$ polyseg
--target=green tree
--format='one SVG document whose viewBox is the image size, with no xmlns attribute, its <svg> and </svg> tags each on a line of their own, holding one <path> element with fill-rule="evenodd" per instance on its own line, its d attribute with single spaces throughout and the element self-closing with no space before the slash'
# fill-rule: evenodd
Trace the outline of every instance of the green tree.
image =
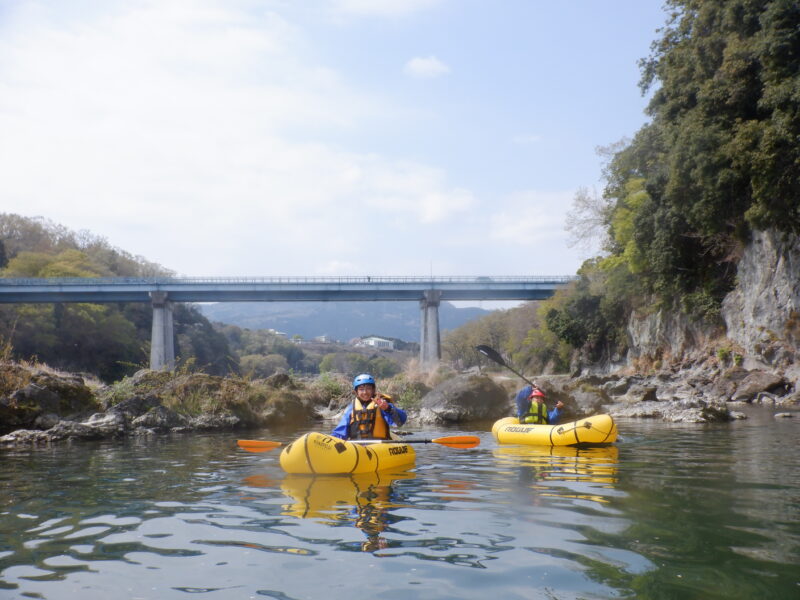
<svg viewBox="0 0 800 600">
<path fill-rule="evenodd" d="M 38 277 L 41 272 L 53 262 L 53 256 L 45 253 L 23 251 L 8 262 L 2 276 L 9 277 Z"/>
<path fill-rule="evenodd" d="M 22 251 L 9 261 L 4 274 L 9 277 L 96 277 L 107 276 L 113 274 L 105 266 L 96 262 L 86 253 L 76 249 L 67 249 L 55 255 L 45 253 Z"/>
<path fill-rule="evenodd" d="M 345 353 L 333 353 L 325 355 L 321 361 L 319 366 L 320 372 L 340 373 L 344 374 L 353 375 L 370 371 L 370 359 L 364 355 L 352 352 Z"/>
<path fill-rule="evenodd" d="M 279 372 L 285 372 L 289 370 L 289 366 L 284 356 L 277 354 L 270 354 L 268 355 L 248 355 L 240 357 L 240 369 L 244 374 L 260 378 L 265 378 Z"/>
<path fill-rule="evenodd" d="M 366 371 L 370 373 L 375 377 L 382 378 L 389 378 L 401 372 L 402 368 L 400 364 L 390 358 L 383 356 L 375 356 L 370 359 Z"/>
<path fill-rule="evenodd" d="M 212 325 L 199 311 L 195 306 L 186 304 L 176 304 L 173 309 L 175 334 L 177 342 L 175 349 L 179 360 L 184 362 L 190 359 L 205 372 L 215 375 L 222 375 L 237 368 L 238 360 L 230 350 L 226 338 L 220 333 L 216 331 Z"/>
<path fill-rule="evenodd" d="M 633 177 L 643 177 L 648 198 L 634 211 L 635 241 L 642 264 L 648 264 L 645 280 L 664 300 L 672 295 L 702 292 L 718 300 L 732 285 L 738 249 L 751 227 L 769 227 L 797 234 L 800 230 L 800 148 L 796 141 L 800 135 L 800 9 L 792 0 L 668 0 L 671 17 L 660 38 L 653 43 L 651 56 L 642 61 L 642 90 L 655 89 L 647 110 L 653 121 L 639 132 L 631 145 L 615 157 L 608 193 L 619 200 L 615 210 L 624 210 L 621 190 Z"/>
<path fill-rule="evenodd" d="M 291 369 L 296 370 L 302 370 L 302 365 L 305 358 L 305 352 L 296 344 L 291 342 L 284 338 L 278 336 L 274 336 L 270 343 L 266 346 L 269 353 L 279 354 L 285 357 Z"/>
<path fill-rule="evenodd" d="M 104 381 L 112 381 L 147 364 L 153 311 L 147 304 L 102 304 L 10 305 L 0 307 L 0 338 L 10 340 L 17 358 L 37 358 L 55 367 L 98 374 Z M 0 214 L 0 238 L 9 258 L 0 274 L 5 277 L 99 277 L 113 275 L 134 276 L 167 275 L 170 271 L 110 246 L 106 240 L 84 231 L 76 233 L 43 219 L 32 219 L 11 214 Z M 212 328 L 209 322 L 193 308 L 175 305 L 176 350 L 183 360 L 191 359 L 212 373 L 220 374 L 236 368 L 236 361 L 228 349 L 226 339 Z"/>
<path fill-rule="evenodd" d="M 341 372 L 337 367 L 336 361 L 337 353 L 329 353 L 324 356 L 320 361 L 319 368 L 320 372 L 324 374 L 329 373 Z"/>
</svg>

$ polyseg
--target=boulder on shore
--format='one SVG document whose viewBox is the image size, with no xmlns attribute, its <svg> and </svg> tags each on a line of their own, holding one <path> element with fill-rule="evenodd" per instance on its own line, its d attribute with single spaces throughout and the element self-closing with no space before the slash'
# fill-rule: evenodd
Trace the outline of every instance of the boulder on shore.
<svg viewBox="0 0 800 600">
<path fill-rule="evenodd" d="M 5 363 L 0 366 L 0 434 L 22 428 L 41 428 L 46 425 L 52 426 L 55 417 L 70 420 L 85 418 L 100 408 L 92 392 L 80 376 L 71 374 L 60 374 L 36 367 L 31 368 Z"/>
<path fill-rule="evenodd" d="M 512 407 L 506 391 L 488 377 L 480 375 L 459 375 L 434 388 L 423 398 L 418 418 L 419 422 L 443 424 L 493 420 L 511 414 Z"/>
<path fill-rule="evenodd" d="M 665 422 L 678 423 L 706 423 L 730 421 L 741 418 L 740 413 L 733 413 L 725 404 L 708 404 L 701 402 L 677 401 L 667 401 L 663 402 L 647 400 L 636 403 L 620 403 L 608 407 L 608 412 L 614 417 L 621 417 L 645 419 L 657 419 Z"/>
</svg>

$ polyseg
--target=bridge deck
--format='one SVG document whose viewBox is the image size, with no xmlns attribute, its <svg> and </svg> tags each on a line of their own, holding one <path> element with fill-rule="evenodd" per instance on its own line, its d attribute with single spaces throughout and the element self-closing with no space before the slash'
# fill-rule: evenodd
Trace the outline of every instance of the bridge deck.
<svg viewBox="0 0 800 600">
<path fill-rule="evenodd" d="M 440 290 L 442 300 L 529 300 L 549 297 L 557 289 L 577 278 L 569 276 L 495 277 L 366 277 L 273 277 L 251 278 L 34 278 L 0 278 L 0 303 L 91 302 L 150 302 L 152 292 L 165 292 L 170 300 L 176 302 L 307 301 L 375 301 L 386 300 L 407 301 L 422 300 L 425 290 Z"/>
</svg>

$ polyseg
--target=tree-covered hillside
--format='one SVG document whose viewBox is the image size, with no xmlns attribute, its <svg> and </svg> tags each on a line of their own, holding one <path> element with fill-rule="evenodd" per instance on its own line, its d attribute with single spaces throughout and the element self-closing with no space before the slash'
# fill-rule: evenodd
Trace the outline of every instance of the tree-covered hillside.
<svg viewBox="0 0 800 600">
<path fill-rule="evenodd" d="M 57 304 L 20 304 L 0 305 L 0 340 L 9 358 L 26 359 L 35 358 L 57 368 L 94 374 L 106 381 L 116 380 L 148 364 L 152 316 L 151 306 L 139 303 L 93 304 L 78 303 Z M 156 264 L 113 247 L 104 239 L 85 231 L 75 232 L 41 218 L 28 218 L 12 214 L 0 214 L 0 277 L 36 277 L 169 276 L 171 272 Z M 181 361 L 189 360 L 211 374 L 222 374 L 237 367 L 225 339 L 196 308 L 190 305 L 176 305 L 174 311 L 176 354 Z"/>
<path fill-rule="evenodd" d="M 285 333 L 290 337 L 298 335 L 307 340 L 324 335 L 337 340 L 346 341 L 372 334 L 409 341 L 419 341 L 421 314 L 418 302 L 373 301 L 369 302 L 279 302 L 257 303 L 222 303 L 201 305 L 200 309 L 211 320 L 253 329 L 273 329 Z M 453 329 L 491 312 L 480 308 L 458 308 L 447 302 L 442 302 L 439 308 L 439 323 L 442 330 Z"/>
<path fill-rule="evenodd" d="M 646 112 L 652 119 L 628 142 L 613 146 L 605 173 L 606 185 L 601 198 L 582 191 L 576 196 L 568 226 L 576 241 L 599 233 L 606 241 L 602 255 L 585 263 L 579 271 L 581 279 L 568 290 L 543 303 L 527 326 L 527 334 L 507 334 L 499 343 L 506 352 L 532 367 L 566 370 L 572 350 L 580 350 L 589 361 L 618 359 L 627 348 L 626 324 L 633 311 L 646 312 L 664 308 L 712 322 L 719 317 L 720 302 L 735 283 L 736 265 L 753 229 L 772 229 L 793 237 L 800 233 L 800 4 L 795 0 L 667 0 L 667 23 L 652 46 L 652 54 L 640 62 L 642 92 L 653 92 Z M 466 334 L 460 330 L 447 341 L 451 351 Z"/>
<path fill-rule="evenodd" d="M 641 280 L 645 291 L 657 293 L 661 299 L 704 293 L 714 303 L 731 287 L 740 248 L 752 228 L 780 230 L 792 235 L 800 233 L 800 16 L 800 4 L 792 0 L 736 0 L 721 2 L 706 0 L 672 0 L 666 5 L 673 11 L 660 39 L 653 44 L 651 57 L 641 61 L 643 90 L 655 89 L 647 111 L 653 120 L 639 131 L 629 146 L 615 156 L 609 168 L 606 195 L 609 204 L 606 223 L 611 241 L 608 251 Z"/>
<path fill-rule="evenodd" d="M 392 351 L 334 343 L 316 343 L 303 340 L 290 340 L 273 330 L 241 328 L 232 324 L 215 323 L 215 328 L 225 336 L 233 353 L 237 356 L 241 374 L 248 377 L 264 378 L 277 373 L 290 371 L 303 374 L 334 373 L 346 374 L 351 377 L 360 372 L 368 372 L 378 377 L 390 377 L 401 371 L 418 353 L 418 344 L 406 344 L 399 340 L 394 340 L 397 345 Z"/>
</svg>

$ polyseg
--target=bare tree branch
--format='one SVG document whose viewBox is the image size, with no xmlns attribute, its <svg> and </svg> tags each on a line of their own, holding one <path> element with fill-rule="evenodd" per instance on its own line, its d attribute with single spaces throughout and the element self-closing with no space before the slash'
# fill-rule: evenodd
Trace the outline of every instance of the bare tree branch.
<svg viewBox="0 0 800 600">
<path fill-rule="evenodd" d="M 571 207 L 566 216 L 565 229 L 569 235 L 568 243 L 569 247 L 577 247 L 587 253 L 594 249 L 603 245 L 607 236 L 607 217 L 610 206 L 607 200 L 600 196 L 596 190 L 582 187 L 576 191 Z"/>
</svg>

